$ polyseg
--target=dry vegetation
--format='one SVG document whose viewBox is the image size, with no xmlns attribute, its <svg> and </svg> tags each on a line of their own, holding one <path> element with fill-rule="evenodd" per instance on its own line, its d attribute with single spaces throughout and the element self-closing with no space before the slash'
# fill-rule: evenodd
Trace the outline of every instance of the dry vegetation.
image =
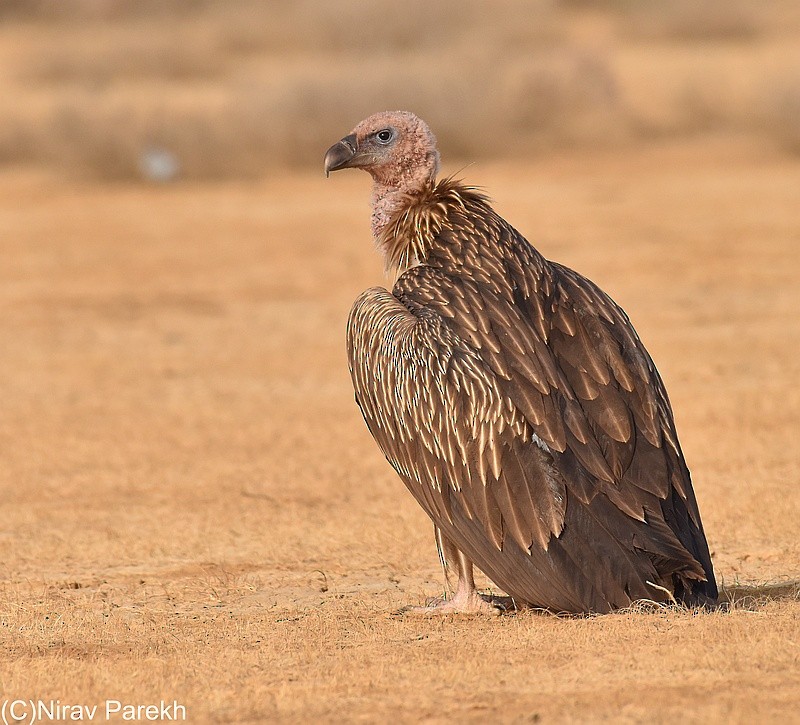
<svg viewBox="0 0 800 725">
<path fill-rule="evenodd" d="M 626 146 L 657 137 L 704 133 L 751 134 L 796 152 L 799 144 L 800 8 L 794 0 L 678 0 L 666 3 L 649 0 L 507 0 L 491 3 L 468 0 L 385 2 L 298 0 L 171 1 L 98 0 L 7 2 L 0 6 L 0 90 L 15 101 L 0 109 L 0 161 L 55 164 L 76 173 L 123 179 L 139 176 L 139 155 L 153 145 L 176 153 L 186 178 L 256 177 L 279 166 L 318 164 L 320 142 L 377 108 L 410 107 L 434 123 L 448 156 L 468 159 L 516 155 L 554 146 Z"/>
<path fill-rule="evenodd" d="M 796 3 L 508 2 L 503 13 L 472 2 L 440 3 L 105 1 L 0 2 L 0 91 L 0 171 L 0 696 L 95 704 L 111 697 L 135 703 L 178 699 L 194 722 L 331 721 L 480 722 L 797 722 L 800 697 L 800 452 L 800 326 L 800 158 L 785 151 L 799 148 Z M 487 188 L 499 210 L 550 256 L 599 281 L 630 313 L 670 390 L 727 607 L 711 614 L 641 607 L 603 617 L 563 618 L 532 611 L 493 619 L 422 619 L 392 615 L 398 607 L 442 592 L 430 525 L 382 458 L 354 407 L 343 347 L 344 321 L 355 294 L 382 279 L 368 231 L 368 180 L 353 171 L 326 182 L 319 168 L 321 153 L 365 113 L 386 106 L 411 106 L 428 116 L 444 142 L 448 172 L 476 159 L 463 175 Z M 138 156 L 148 143 L 176 151 L 185 175 L 205 182 L 151 187 L 137 182 Z M 276 171 L 292 161 L 314 168 Z"/>
<path fill-rule="evenodd" d="M 800 567 L 797 429 L 800 424 L 799 281 L 800 161 L 744 143 L 680 141 L 622 155 L 610 151 L 546 156 L 533 166 L 478 163 L 468 174 L 491 190 L 501 210 L 553 257 L 591 274 L 628 309 L 667 379 L 717 568 L 732 609 L 703 614 L 646 608 L 604 617 L 562 619 L 534 612 L 487 620 L 393 617 L 396 608 L 441 593 L 441 580 L 430 526 L 369 438 L 354 404 L 343 351 L 343 322 L 354 295 L 382 277 L 368 238 L 367 180 L 354 173 L 326 181 L 318 172 L 244 184 L 65 186 L 54 177 L 16 170 L 0 175 L 0 337 L 0 447 L 3 463 L 0 473 L 0 694 L 93 704 L 111 697 L 137 703 L 178 698 L 194 721 L 505 721 L 791 721 L 800 695 Z"/>
</svg>

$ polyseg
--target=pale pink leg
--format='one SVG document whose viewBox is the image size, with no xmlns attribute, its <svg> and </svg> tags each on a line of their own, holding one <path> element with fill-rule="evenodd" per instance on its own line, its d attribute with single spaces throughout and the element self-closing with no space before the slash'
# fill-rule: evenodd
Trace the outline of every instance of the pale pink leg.
<svg viewBox="0 0 800 725">
<path fill-rule="evenodd" d="M 491 603 L 491 598 L 482 596 L 475 587 L 472 562 L 437 530 L 437 540 L 445 571 L 446 579 L 449 566 L 456 566 L 458 570 L 458 581 L 455 593 L 450 598 L 437 600 L 424 607 L 407 607 L 402 611 L 411 613 L 426 614 L 444 614 L 451 613 L 499 615 L 500 610 Z"/>
</svg>

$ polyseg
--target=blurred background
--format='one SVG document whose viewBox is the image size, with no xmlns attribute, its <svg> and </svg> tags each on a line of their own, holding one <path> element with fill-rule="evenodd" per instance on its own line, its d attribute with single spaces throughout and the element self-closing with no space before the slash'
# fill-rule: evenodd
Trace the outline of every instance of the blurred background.
<svg viewBox="0 0 800 725">
<path fill-rule="evenodd" d="M 800 4 L 795 0 L 455 0 L 360 1 L 356 0 L 0 0 L 0 165 L 39 165 L 90 178 L 130 180 L 253 178 L 285 166 L 318 168 L 325 148 L 373 110 L 405 107 L 426 118 L 437 132 L 445 158 L 469 161 L 490 157 L 513 157 L 566 146 L 625 146 L 699 134 L 750 136 L 793 154 L 800 154 Z"/>
</svg>

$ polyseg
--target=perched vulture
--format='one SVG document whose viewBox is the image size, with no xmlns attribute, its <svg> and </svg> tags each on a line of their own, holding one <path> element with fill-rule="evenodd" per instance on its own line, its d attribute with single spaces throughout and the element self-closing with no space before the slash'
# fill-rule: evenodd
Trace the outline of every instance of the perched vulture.
<svg viewBox="0 0 800 725">
<path fill-rule="evenodd" d="M 570 269 L 546 259 L 493 209 L 484 194 L 451 178 L 436 181 L 440 161 L 434 136 L 423 121 L 407 111 L 373 114 L 325 153 L 324 171 L 361 167 L 372 176 L 372 229 L 377 246 L 397 280 L 391 293 L 378 287 L 366 290 L 355 302 L 348 321 L 347 346 L 355 396 L 369 430 L 403 482 L 434 523 L 437 543 L 444 565 L 458 568 L 456 594 L 427 609 L 445 612 L 493 611 L 494 605 L 474 587 L 473 562 L 517 603 L 563 612 L 606 612 L 643 600 L 701 606 L 715 602 L 717 591 L 709 551 L 666 391 L 655 366 L 623 310 L 591 281 Z"/>
</svg>

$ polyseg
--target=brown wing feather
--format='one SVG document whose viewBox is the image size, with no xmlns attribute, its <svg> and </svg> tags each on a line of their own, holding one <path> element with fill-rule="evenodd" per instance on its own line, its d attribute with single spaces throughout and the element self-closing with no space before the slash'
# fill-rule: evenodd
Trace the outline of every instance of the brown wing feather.
<svg viewBox="0 0 800 725">
<path fill-rule="evenodd" d="M 355 303 L 348 326 L 348 350 L 357 400 L 371 432 L 416 499 L 445 533 L 503 588 L 521 599 L 558 609 L 603 611 L 641 597 L 660 598 L 653 584 L 673 589 L 689 602 L 717 596 L 710 559 L 688 473 L 677 441 L 669 402 L 658 373 L 625 314 L 595 285 L 571 270 L 546 261 L 477 196 L 453 208 L 424 264 L 402 274 L 392 295 L 380 288 L 368 290 Z"/>
<path fill-rule="evenodd" d="M 453 334 L 439 316 L 420 306 L 412 312 L 385 289 L 376 288 L 366 291 L 354 304 L 348 327 L 349 358 L 357 400 L 370 430 L 385 454 L 431 517 L 446 516 L 442 490 L 481 524 L 493 546 L 501 551 L 507 534 L 526 550 L 535 545 L 546 549 L 551 537 L 561 532 L 565 503 L 563 481 L 545 477 L 538 469 L 519 466 L 520 447 L 536 447 L 532 429 L 518 409 L 500 396 L 493 373 L 476 351 Z"/>
</svg>

